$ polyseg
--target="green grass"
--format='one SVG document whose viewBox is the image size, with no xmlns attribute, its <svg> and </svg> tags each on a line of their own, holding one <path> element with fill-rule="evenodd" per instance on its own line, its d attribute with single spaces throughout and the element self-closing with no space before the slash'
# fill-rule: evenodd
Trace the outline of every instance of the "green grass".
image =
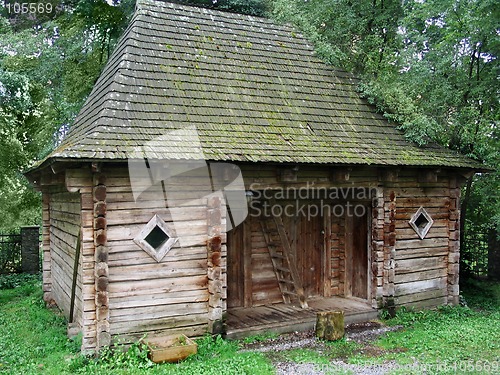
<svg viewBox="0 0 500 375">
<path fill-rule="evenodd" d="M 263 354 L 250 352 L 239 352 L 239 342 L 224 341 L 219 336 L 215 340 L 208 336 L 198 341 L 198 354 L 178 364 L 170 364 L 156 365 L 148 360 L 145 352 L 140 344 L 136 344 L 126 351 L 122 347 L 105 351 L 98 360 L 80 355 L 80 343 L 78 339 L 71 340 L 66 337 L 66 320 L 54 311 L 46 308 L 42 300 L 41 283 L 38 277 L 14 276 L 5 281 L 5 277 L 0 277 L 0 373 L 11 374 L 104 374 L 193 374 L 208 375 L 215 374 L 273 374 L 273 368 L 269 361 Z"/>
<path fill-rule="evenodd" d="M 464 296 L 469 306 L 443 307 L 433 311 L 414 311 L 401 309 L 395 318 L 388 320 L 386 324 L 401 325 L 405 328 L 397 332 L 391 332 L 378 340 L 375 344 L 388 352 L 374 359 L 364 356 L 357 355 L 350 358 L 351 363 L 373 363 L 394 360 L 401 365 L 414 363 L 427 364 L 430 373 L 451 373 L 462 372 L 483 374 L 500 372 L 500 284 L 488 282 L 473 282 L 464 286 Z M 489 366 L 490 371 L 483 369 L 484 365 Z M 406 370 L 399 373 L 410 373 Z M 415 372 L 421 372 L 421 368 Z"/>
<path fill-rule="evenodd" d="M 389 333 L 367 347 L 344 339 L 326 344 L 322 350 L 296 349 L 281 352 L 261 353 L 239 350 L 241 345 L 273 339 L 276 335 L 258 335 L 239 342 L 222 340 L 208 336 L 198 340 L 198 354 L 178 364 L 157 365 L 149 361 L 140 344 L 132 345 L 127 351 L 122 347 L 105 351 L 98 360 L 83 356 L 79 353 L 80 341 L 66 339 L 66 320 L 54 310 L 47 309 L 42 301 L 41 282 L 36 276 L 16 276 L 8 278 L 0 277 L 0 373 L 13 374 L 233 374 L 274 374 L 273 361 L 289 361 L 299 363 L 310 363 L 327 370 L 332 360 L 341 360 L 356 364 L 374 364 L 392 360 L 402 365 L 417 363 L 429 366 L 427 373 L 489 373 L 482 368 L 477 367 L 478 363 L 497 364 L 500 358 L 500 284 L 474 281 L 465 285 L 463 293 L 469 307 L 444 307 L 434 311 L 415 312 L 401 309 L 395 318 L 386 321 L 387 324 L 404 326 L 403 330 Z M 395 374 L 413 373 L 407 369 L 393 370 Z M 490 367 L 490 373 L 494 373 L 499 367 Z M 463 367 L 471 363 L 477 366 L 472 368 Z M 423 373 L 420 366 L 414 373 Z M 332 374 L 336 371 L 332 366 Z"/>
</svg>

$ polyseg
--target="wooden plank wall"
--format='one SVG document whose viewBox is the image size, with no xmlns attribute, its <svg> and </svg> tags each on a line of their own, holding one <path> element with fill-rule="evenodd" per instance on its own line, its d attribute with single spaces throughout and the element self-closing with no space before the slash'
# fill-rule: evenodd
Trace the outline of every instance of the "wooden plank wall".
<svg viewBox="0 0 500 375">
<path fill-rule="evenodd" d="M 151 188 L 142 194 L 139 201 L 135 203 L 127 169 L 106 167 L 103 172 L 106 176 L 107 232 L 109 278 L 109 316 L 110 330 L 113 340 L 120 339 L 129 342 L 138 339 L 145 333 L 152 337 L 168 334 L 183 333 L 193 336 L 200 336 L 208 330 L 208 315 L 207 238 L 207 198 L 195 199 L 176 213 L 177 225 L 182 225 L 184 230 L 189 229 L 190 236 L 184 238 L 183 247 L 178 242 L 161 261 L 157 262 L 138 246 L 133 239 L 156 213 L 168 224 L 172 222 L 172 214 L 166 207 L 163 192 L 159 189 Z M 183 198 L 189 199 L 190 193 L 185 187 L 198 185 L 196 177 L 180 183 Z M 221 263 L 225 276 L 225 244 L 221 249 L 223 253 Z M 193 199 L 198 195 L 192 193 Z"/>
<path fill-rule="evenodd" d="M 386 168 L 336 168 L 299 166 L 295 174 L 279 172 L 284 166 L 241 165 L 247 188 L 254 190 L 279 189 L 290 187 L 349 187 L 360 186 L 374 188 L 376 192 L 372 205 L 371 246 L 371 302 L 374 307 L 397 306 L 433 307 L 447 303 L 458 303 L 458 262 L 459 258 L 458 241 L 459 193 L 460 187 L 455 173 L 451 171 L 434 171 L 426 169 L 407 168 L 402 170 Z M 345 232 L 342 220 L 332 218 L 332 230 L 330 235 L 332 295 L 344 295 L 345 271 L 344 256 Z M 410 219 L 420 206 L 424 207 L 435 221 L 426 238 L 421 240 L 408 223 Z M 252 280 L 258 284 L 255 288 L 264 296 L 270 296 L 271 287 L 271 269 L 259 269 L 259 275 L 253 275 Z M 257 265 L 269 264 L 257 224 L 252 233 L 253 253 L 258 260 Z M 279 299 L 263 298 L 260 303 L 268 303 Z M 289 181 L 280 181 L 283 175 L 288 175 Z M 259 284 L 259 280 L 264 280 L 268 285 Z M 430 181 L 428 176 L 435 176 Z"/>
<path fill-rule="evenodd" d="M 80 194 L 76 193 L 62 192 L 51 194 L 49 203 L 50 211 L 50 242 L 51 250 L 50 254 L 51 264 L 52 286 L 52 295 L 55 301 L 66 317 L 69 317 L 74 263 L 76 250 L 77 238 L 79 233 L 81 220 L 80 211 Z M 78 269 L 76 292 L 74 317 L 74 321 L 80 323 L 82 315 L 82 283 L 81 260 L 80 258 Z"/>
<path fill-rule="evenodd" d="M 96 306 L 104 301 L 106 327 L 113 340 L 120 339 L 130 343 L 146 333 L 153 337 L 173 333 L 188 332 L 190 336 L 201 336 L 226 310 L 226 240 L 224 230 L 220 232 L 220 243 L 207 253 L 207 239 L 219 230 L 214 220 L 214 207 L 210 206 L 207 197 L 200 197 L 201 176 L 185 176 L 176 180 L 179 187 L 177 199 L 185 205 L 167 210 L 162 191 L 151 187 L 142 193 L 138 202 L 134 200 L 127 167 L 123 165 L 103 164 L 99 177 L 93 181 L 90 165 L 85 171 L 66 172 L 65 188 L 79 193 L 68 193 L 56 189 L 44 194 L 44 247 L 50 243 L 51 250 L 44 260 L 44 290 L 47 296 L 52 296 L 67 315 L 69 308 L 74 249 L 79 228 L 83 229 L 82 258 L 78 280 L 76 318 L 84 327 L 84 349 L 96 348 Z M 258 190 L 292 187 L 371 187 L 378 191 L 372 202 L 371 253 L 371 300 L 374 307 L 401 306 L 431 307 L 458 300 L 458 221 L 459 183 L 453 172 L 439 171 L 432 179 L 433 171 L 421 178 L 422 173 L 415 169 L 392 171 L 370 168 L 301 167 L 283 174 L 282 166 L 260 165 L 241 165 L 247 189 Z M 252 281 L 245 284 L 247 289 L 251 288 L 252 305 L 260 305 L 283 301 L 257 218 L 250 218 L 244 225 L 251 234 L 251 275 L 245 271 Z M 157 262 L 132 241 L 155 213 L 171 226 L 174 217 L 183 235 L 184 243 L 175 245 L 162 261 Z M 345 219 L 332 216 L 328 232 L 330 252 L 330 295 L 345 295 Z M 421 240 L 409 225 L 409 220 L 421 205 L 426 209 L 435 222 L 425 239 Z M 95 233 L 105 228 L 106 264 L 97 269 Z M 106 270 L 106 301 L 97 299 L 96 288 L 101 267 Z M 105 193 L 99 200 L 94 189 L 105 184 Z M 221 229 L 225 227 L 225 207 L 220 208 Z M 105 219 L 102 228 L 96 222 Z"/>
<path fill-rule="evenodd" d="M 389 223 L 393 226 L 396 237 L 394 259 L 394 301 L 396 306 L 402 305 L 421 308 L 434 307 L 448 303 L 448 253 L 451 246 L 457 246 L 449 241 L 458 235 L 456 207 L 457 200 L 451 198 L 450 185 L 450 177 L 446 174 L 438 173 L 435 181 L 427 182 L 418 182 L 419 172 L 404 170 L 399 174 L 397 183 L 391 183 L 386 192 L 389 204 L 394 196 L 395 208 L 394 220 Z M 421 239 L 409 224 L 409 220 L 420 207 L 424 207 L 434 222 L 425 238 Z M 455 212 L 451 218 L 451 212 Z"/>
</svg>

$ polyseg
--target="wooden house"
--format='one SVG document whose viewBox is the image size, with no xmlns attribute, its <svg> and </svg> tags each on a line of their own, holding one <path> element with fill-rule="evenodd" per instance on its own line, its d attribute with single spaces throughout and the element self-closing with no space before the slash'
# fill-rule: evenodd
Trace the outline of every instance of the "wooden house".
<svg viewBox="0 0 500 375">
<path fill-rule="evenodd" d="M 348 322 L 374 318 L 379 310 L 407 306 L 422 308 L 458 303 L 460 187 L 465 177 L 482 167 L 475 162 L 438 146 L 417 147 L 356 93 L 357 79 L 322 62 L 306 39 L 289 26 L 279 25 L 265 19 L 150 0 L 140 0 L 133 18 L 65 139 L 53 152 L 26 174 L 43 195 L 43 287 L 45 300 L 55 302 L 83 337 L 82 350 L 95 351 L 119 338 L 129 342 L 147 334 L 152 337 L 176 333 L 198 336 L 208 333 L 224 333 L 230 338 L 264 330 L 284 331 L 311 328 L 318 310 L 343 309 Z M 234 181 L 242 181 L 237 198 L 249 211 L 242 223 L 230 221 L 233 207 L 221 192 Z M 162 182 L 174 175 L 173 188 Z"/>
</svg>

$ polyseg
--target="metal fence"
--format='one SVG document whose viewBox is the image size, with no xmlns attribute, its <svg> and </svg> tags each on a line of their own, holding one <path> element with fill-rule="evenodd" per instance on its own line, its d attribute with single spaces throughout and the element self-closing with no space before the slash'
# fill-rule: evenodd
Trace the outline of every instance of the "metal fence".
<svg viewBox="0 0 500 375">
<path fill-rule="evenodd" d="M 0 274 L 8 274 L 24 272 L 31 273 L 35 273 L 40 271 L 40 228 L 35 225 L 30 227 L 21 227 L 20 234 L 14 233 L 4 234 L 0 234 Z"/>
<path fill-rule="evenodd" d="M 483 226 L 474 226 L 470 225 L 465 232 L 464 241 L 461 250 L 462 271 L 477 277 L 481 277 L 500 278 L 500 243 L 496 229 Z"/>
<path fill-rule="evenodd" d="M 22 261 L 21 238 L 21 234 L 0 234 L 0 274 L 18 273 L 22 271 Z"/>
</svg>

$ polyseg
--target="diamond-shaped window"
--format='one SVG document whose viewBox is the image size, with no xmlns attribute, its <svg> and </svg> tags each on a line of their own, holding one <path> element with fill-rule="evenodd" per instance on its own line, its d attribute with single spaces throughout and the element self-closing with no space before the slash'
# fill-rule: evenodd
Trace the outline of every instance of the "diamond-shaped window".
<svg viewBox="0 0 500 375">
<path fill-rule="evenodd" d="M 167 225 L 158 215 L 154 215 L 152 218 L 134 239 L 134 242 L 150 255 L 154 259 L 158 262 L 160 262 L 177 241 L 177 237 L 176 239 Z"/>
<path fill-rule="evenodd" d="M 420 207 L 417 211 L 412 217 L 409 222 L 410 225 L 420 237 L 420 239 L 424 239 L 433 224 L 433 220 L 424 208 Z"/>
</svg>

